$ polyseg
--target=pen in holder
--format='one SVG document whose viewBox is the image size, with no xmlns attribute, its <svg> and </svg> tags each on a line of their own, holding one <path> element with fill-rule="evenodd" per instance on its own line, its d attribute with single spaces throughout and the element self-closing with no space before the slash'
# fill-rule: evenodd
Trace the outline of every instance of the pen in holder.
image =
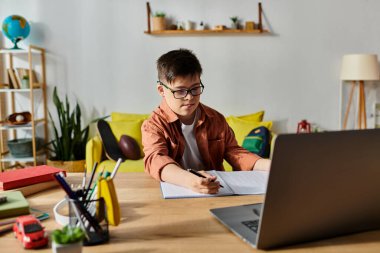
<svg viewBox="0 0 380 253">
<path fill-rule="evenodd" d="M 67 196 L 66 195 L 66 199 L 69 205 L 69 223 L 71 227 L 80 226 L 84 230 L 85 234 L 85 238 L 82 244 L 86 246 L 100 244 L 109 241 L 109 235 L 107 213 L 105 203 L 103 198 L 96 199 L 94 200 L 84 201 L 76 199 L 72 199 Z M 96 212 L 90 212 L 85 206 L 92 206 L 96 206 Z"/>
</svg>

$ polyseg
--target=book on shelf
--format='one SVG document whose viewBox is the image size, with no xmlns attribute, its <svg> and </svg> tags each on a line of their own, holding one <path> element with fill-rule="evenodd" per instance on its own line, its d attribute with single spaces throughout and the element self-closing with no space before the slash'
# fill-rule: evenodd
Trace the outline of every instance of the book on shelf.
<svg viewBox="0 0 380 253">
<path fill-rule="evenodd" d="M 20 88 L 20 87 L 17 80 L 15 73 L 13 69 L 8 68 L 7 70 L 9 79 L 9 84 L 10 88 L 16 89 Z"/>
<path fill-rule="evenodd" d="M 0 190 L 8 190 L 22 187 L 39 183 L 50 181 L 55 181 L 54 174 L 61 172 L 66 173 L 64 170 L 52 167 L 45 165 L 30 167 L 22 169 L 10 170 L 0 173 Z"/>
<path fill-rule="evenodd" d="M 160 182 L 162 194 L 164 199 L 183 198 L 191 198 L 214 197 L 220 196 L 241 195 L 246 195 L 265 194 L 269 172 L 265 171 L 260 171 L 256 170 L 252 171 L 236 171 L 232 172 L 218 171 L 213 170 L 211 171 L 205 171 L 208 173 L 217 177 L 217 182 L 218 180 L 223 187 L 224 188 L 220 188 L 218 194 L 206 194 L 198 193 L 186 188 L 169 183 L 165 182 Z"/>
<path fill-rule="evenodd" d="M 1 192 L 0 195 L 2 196 L 6 196 L 7 199 L 6 202 L 1 204 L 0 207 L 0 218 L 13 217 L 26 214 L 29 214 L 29 204 L 28 202 L 20 191 L 9 191 L 5 192 Z"/>
</svg>

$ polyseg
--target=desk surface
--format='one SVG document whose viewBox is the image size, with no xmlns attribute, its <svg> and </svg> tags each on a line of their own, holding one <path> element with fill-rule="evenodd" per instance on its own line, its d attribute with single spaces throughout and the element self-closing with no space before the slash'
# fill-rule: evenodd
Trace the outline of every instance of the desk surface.
<svg viewBox="0 0 380 253">
<path fill-rule="evenodd" d="M 119 173 L 115 182 L 122 213 L 122 223 L 116 227 L 110 226 L 110 233 L 111 239 L 109 243 L 101 245 L 83 248 L 83 252 L 139 252 L 219 252 L 254 252 L 255 250 L 220 224 L 210 213 L 209 209 L 214 208 L 262 202 L 264 196 L 235 196 L 208 198 L 163 200 L 161 194 L 159 184 L 144 173 Z M 299 245 L 281 249 L 282 252 L 380 252 L 380 230 Z M 55 222 L 52 212 L 53 205 L 64 197 L 64 192 L 58 188 L 31 195 L 28 199 L 31 206 L 50 213 L 51 218 L 42 222 L 49 233 L 60 226 Z M 23 247 L 10 233 L 0 237 L 1 252 L 23 252 Z M 81 182 L 80 174 L 72 174 L 67 177 L 70 182 L 77 183 Z M 50 247 L 37 252 L 51 252 Z"/>
</svg>

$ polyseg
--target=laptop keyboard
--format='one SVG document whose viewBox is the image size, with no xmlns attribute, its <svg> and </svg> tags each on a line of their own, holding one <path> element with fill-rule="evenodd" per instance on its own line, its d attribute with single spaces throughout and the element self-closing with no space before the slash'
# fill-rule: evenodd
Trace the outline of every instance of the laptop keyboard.
<svg viewBox="0 0 380 253">
<path fill-rule="evenodd" d="M 251 230 L 255 233 L 259 232 L 258 231 L 259 219 L 255 220 L 243 221 L 242 224 L 249 228 Z"/>
</svg>

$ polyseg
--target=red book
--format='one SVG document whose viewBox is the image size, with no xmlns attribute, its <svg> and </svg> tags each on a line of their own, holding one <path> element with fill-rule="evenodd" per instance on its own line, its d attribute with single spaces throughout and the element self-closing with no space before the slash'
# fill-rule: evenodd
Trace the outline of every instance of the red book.
<svg viewBox="0 0 380 253">
<path fill-rule="evenodd" d="M 0 173 L 0 190 L 7 190 L 21 187 L 34 184 L 48 181 L 55 180 L 53 175 L 62 171 L 66 176 L 66 172 L 64 170 L 52 167 L 45 165 L 40 165 L 42 166 L 30 167 L 26 168 L 7 171 Z"/>
</svg>

